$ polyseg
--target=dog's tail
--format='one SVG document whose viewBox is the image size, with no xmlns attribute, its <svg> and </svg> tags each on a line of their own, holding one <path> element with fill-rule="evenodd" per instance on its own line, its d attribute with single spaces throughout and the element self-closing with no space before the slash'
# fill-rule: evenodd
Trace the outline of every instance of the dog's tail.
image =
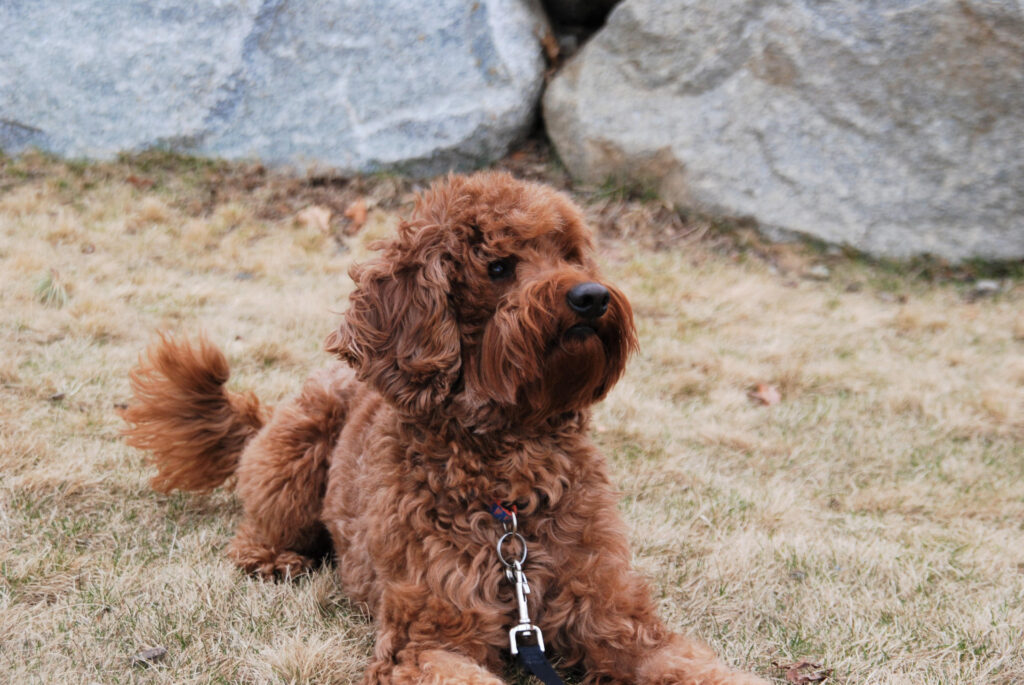
<svg viewBox="0 0 1024 685">
<path fill-rule="evenodd" d="M 152 452 L 151 459 L 158 471 L 151 481 L 153 489 L 163 492 L 174 490 L 209 491 L 220 485 L 234 473 L 244 446 L 261 428 L 267 418 L 257 398 L 250 393 L 240 394 L 227 391 L 224 386 L 229 377 L 228 363 L 221 351 L 201 335 L 195 343 L 161 334 L 160 339 L 140 356 L 139 364 L 129 375 L 134 398 L 120 414 L 129 426 L 123 431 L 129 445 Z"/>
</svg>

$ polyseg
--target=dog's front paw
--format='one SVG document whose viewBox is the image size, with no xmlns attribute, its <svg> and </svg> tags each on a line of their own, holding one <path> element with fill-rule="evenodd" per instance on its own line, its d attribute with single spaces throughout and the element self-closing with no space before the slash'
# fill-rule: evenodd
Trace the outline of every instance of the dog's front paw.
<svg viewBox="0 0 1024 685">
<path fill-rule="evenodd" d="M 637 675 L 637 682 L 643 685 L 769 685 L 768 681 L 752 674 L 733 670 L 719 660 L 710 648 L 698 641 L 675 634 L 669 644 L 649 656 L 641 663 Z"/>
<path fill-rule="evenodd" d="M 372 667 L 368 670 L 363 682 L 377 682 L 386 680 L 394 685 L 504 685 L 504 682 L 484 666 L 461 654 L 443 649 L 429 649 L 420 651 L 407 651 L 401 656 L 397 665 L 388 664 L 382 671 L 389 671 L 389 676 L 371 675 Z"/>
</svg>

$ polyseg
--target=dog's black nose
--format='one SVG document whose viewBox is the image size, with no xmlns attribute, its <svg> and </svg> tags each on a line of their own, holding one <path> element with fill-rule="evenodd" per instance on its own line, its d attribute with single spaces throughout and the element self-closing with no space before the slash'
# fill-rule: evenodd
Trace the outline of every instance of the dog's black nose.
<svg viewBox="0 0 1024 685">
<path fill-rule="evenodd" d="M 588 319 L 598 318 L 606 312 L 610 298 L 610 294 L 607 288 L 595 282 L 587 282 L 576 285 L 567 292 L 567 300 L 570 308 L 581 316 Z"/>
</svg>

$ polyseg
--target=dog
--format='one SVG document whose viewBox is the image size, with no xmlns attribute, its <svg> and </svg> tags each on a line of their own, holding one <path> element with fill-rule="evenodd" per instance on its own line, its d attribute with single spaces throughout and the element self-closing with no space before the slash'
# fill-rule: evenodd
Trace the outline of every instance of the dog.
<svg viewBox="0 0 1024 685">
<path fill-rule="evenodd" d="M 356 286 L 339 327 L 327 336 L 325 348 L 342 361 L 311 375 L 298 395 L 270 412 L 251 394 L 227 391 L 228 365 L 222 353 L 205 338 L 160 337 L 130 374 L 134 398 L 123 414 L 129 444 L 150 452 L 157 471 L 151 483 L 157 491 L 208 491 L 233 478 L 245 513 L 227 553 L 242 570 L 265 577 L 293 577 L 308 571 L 330 550 L 346 594 L 375 618 L 376 646 L 364 683 L 498 683 L 520 601 L 547 648 L 564 666 L 584 669 L 587 682 L 658 684 L 752 684 L 766 681 L 728 668 L 701 642 L 670 632 L 657 616 L 647 582 L 631 568 L 628 537 L 605 461 L 587 436 L 590 408 L 613 388 L 638 344 L 630 304 L 622 292 L 603 280 L 595 263 L 592 238 L 579 208 L 561 192 L 495 171 L 466 176 L 451 175 L 424 192 L 394 238 L 377 245 L 377 257 L 350 270 Z M 524 585 L 499 557 L 523 560 Z M 507 529 L 514 533 L 500 551 L 495 543 Z"/>
</svg>

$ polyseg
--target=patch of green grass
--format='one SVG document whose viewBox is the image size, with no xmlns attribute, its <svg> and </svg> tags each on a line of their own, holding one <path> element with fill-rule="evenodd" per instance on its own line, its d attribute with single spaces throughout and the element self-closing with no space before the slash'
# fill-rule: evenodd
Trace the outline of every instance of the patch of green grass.
<svg viewBox="0 0 1024 685">
<path fill-rule="evenodd" d="M 620 201 L 629 201 L 652 202 L 658 200 L 658 192 L 656 187 L 653 183 L 633 178 L 625 178 L 610 176 L 596 188 L 593 194 L 595 198 Z"/>
<path fill-rule="evenodd" d="M 225 170 L 230 167 L 230 163 L 213 158 L 197 156 L 165 149 L 154 148 L 145 151 L 132 153 L 121 153 L 116 160 L 133 172 L 147 174 L 157 174 L 155 173 L 192 175 L 219 170 Z"/>
<path fill-rule="evenodd" d="M 845 256 L 853 262 L 866 266 L 874 281 L 880 288 L 891 292 L 923 284 L 947 284 L 968 283 L 982 279 L 1007 279 L 1024 282 L 1024 260 L 1001 260 L 974 258 L 955 263 L 932 255 L 923 255 L 902 259 L 875 257 L 849 249 Z"/>
<path fill-rule="evenodd" d="M 55 269 L 51 269 L 38 279 L 34 292 L 38 301 L 49 307 L 60 308 L 67 304 L 70 297 L 68 287 L 59 274 Z"/>
</svg>

